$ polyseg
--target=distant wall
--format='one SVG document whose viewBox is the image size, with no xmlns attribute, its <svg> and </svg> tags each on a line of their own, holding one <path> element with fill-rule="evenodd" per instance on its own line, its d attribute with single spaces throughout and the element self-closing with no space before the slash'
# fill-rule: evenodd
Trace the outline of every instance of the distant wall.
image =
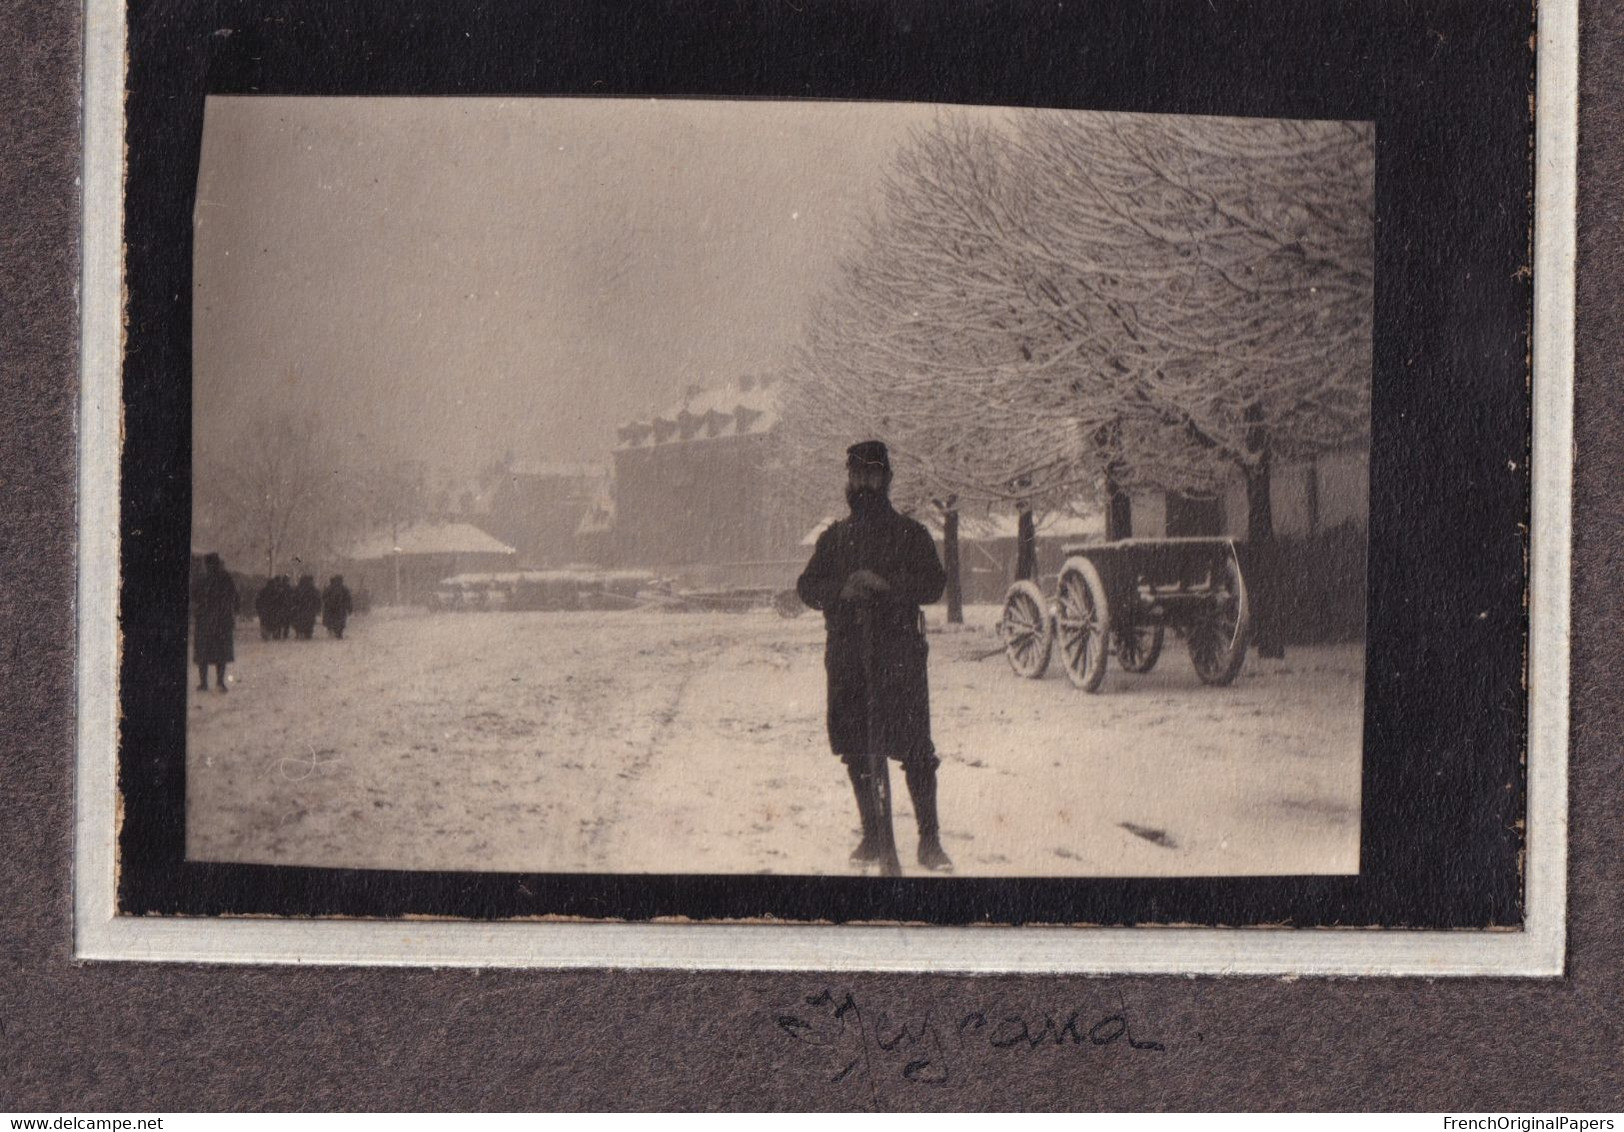
<svg viewBox="0 0 1624 1132">
<path fill-rule="evenodd" d="M 794 559 L 803 553 L 799 541 L 814 520 L 784 511 L 770 502 L 764 470 L 773 436 L 768 433 L 708 438 L 618 449 L 615 453 L 614 560 L 621 566 L 646 568 L 733 565 Z"/>
<path fill-rule="evenodd" d="M 1166 537 L 1166 498 L 1162 492 L 1142 492 L 1133 494 L 1131 498 L 1131 524 L 1133 536 L 1151 538 Z"/>
<path fill-rule="evenodd" d="M 1303 644 L 1363 638 L 1366 609 L 1367 547 L 1369 516 L 1369 452 L 1359 450 L 1334 453 L 1310 463 L 1279 462 L 1273 469 L 1270 484 L 1271 513 L 1278 545 L 1279 591 L 1272 598 L 1286 644 Z M 1133 537 L 1167 538 L 1168 499 L 1162 492 L 1146 492 L 1133 495 Z M 1222 492 L 1222 535 L 1244 540 L 1247 533 L 1247 500 L 1244 480 L 1237 473 Z"/>
<path fill-rule="evenodd" d="M 583 557 L 576 544 L 576 531 L 596 492 L 600 489 L 600 479 L 591 476 L 511 474 L 493 492 L 488 513 L 475 519 L 477 525 L 495 538 L 516 548 L 519 560 L 526 566 L 561 565 Z"/>
<path fill-rule="evenodd" d="M 1275 533 L 1282 537 L 1305 538 L 1319 531 L 1350 524 L 1367 529 L 1369 516 L 1369 453 L 1359 450 L 1330 454 L 1312 462 L 1280 462 L 1273 467 L 1270 483 L 1271 510 Z M 1162 492 L 1139 492 L 1132 495 L 1132 521 L 1134 537 L 1156 538 L 1167 537 L 1167 500 Z M 1223 536 L 1245 539 L 1247 532 L 1248 504 L 1244 479 L 1237 472 L 1223 490 Z"/>
</svg>

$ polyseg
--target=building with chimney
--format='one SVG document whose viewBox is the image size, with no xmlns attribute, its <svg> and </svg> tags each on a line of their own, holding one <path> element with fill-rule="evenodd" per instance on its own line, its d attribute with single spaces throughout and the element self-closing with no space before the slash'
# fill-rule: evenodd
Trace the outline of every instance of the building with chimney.
<svg viewBox="0 0 1624 1132">
<path fill-rule="evenodd" d="M 811 519 L 772 500 L 765 471 L 779 423 L 780 382 L 771 377 L 746 377 L 709 388 L 691 387 L 680 400 L 647 417 L 626 422 L 616 430 L 612 507 L 598 509 L 593 533 L 602 538 L 604 520 L 612 522 L 612 535 L 605 540 L 616 564 L 681 576 L 698 585 L 788 585 L 804 563 L 799 540 Z"/>
<path fill-rule="evenodd" d="M 518 562 L 527 567 L 558 566 L 581 561 L 588 556 L 576 540 L 577 529 L 593 504 L 604 492 L 608 469 L 602 464 L 553 462 L 513 457 L 494 475 L 476 522 L 491 535 L 516 549 Z"/>
</svg>

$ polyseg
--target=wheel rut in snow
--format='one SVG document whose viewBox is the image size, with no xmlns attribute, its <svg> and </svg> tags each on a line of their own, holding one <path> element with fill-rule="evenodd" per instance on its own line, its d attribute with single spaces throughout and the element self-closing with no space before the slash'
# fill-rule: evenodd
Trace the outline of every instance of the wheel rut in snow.
<svg viewBox="0 0 1624 1132">
<path fill-rule="evenodd" d="M 682 715 L 685 698 L 692 683 L 734 641 L 720 636 L 685 642 L 681 652 L 672 655 L 677 667 L 668 689 L 656 707 L 648 703 L 649 688 L 629 689 L 618 705 L 621 710 L 605 713 L 621 726 L 623 735 L 638 737 L 631 749 L 636 753 L 611 772 L 606 766 L 597 785 L 591 816 L 581 825 L 581 858 L 590 866 L 604 866 L 619 858 L 611 849 L 622 839 L 635 834 L 625 823 L 639 814 L 630 801 Z M 628 708 L 633 718 L 625 718 Z"/>
</svg>

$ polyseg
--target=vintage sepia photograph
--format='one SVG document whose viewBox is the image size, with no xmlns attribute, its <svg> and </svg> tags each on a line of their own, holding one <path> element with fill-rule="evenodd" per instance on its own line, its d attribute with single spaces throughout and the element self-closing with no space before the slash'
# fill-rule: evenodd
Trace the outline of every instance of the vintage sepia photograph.
<svg viewBox="0 0 1624 1132">
<path fill-rule="evenodd" d="M 184 843 L 187 862 L 458 873 L 961 878 L 1350 877 L 1361 873 L 1375 290 L 1376 128 L 1370 121 L 771 99 L 214 96 L 206 100 L 192 220 L 189 609 L 184 741 Z"/>
<path fill-rule="evenodd" d="M 1200 5 L 1158 18 L 1125 6 L 761 5 L 754 24 L 719 6 L 300 5 L 246 10 L 137 8 L 87 38 L 75 955 L 200 961 L 848 971 L 1331 974 L 1550 974 L 1563 966 L 1567 349 L 1572 222 L 1566 88 L 1522 7 Z"/>
<path fill-rule="evenodd" d="M 1581 1122 L 1620 1097 L 1619 994 L 1616 635 L 1607 632 L 1621 584 L 1606 519 L 1618 511 L 1617 255 L 1624 13 L 1571 0 L 1139 0 L 44 0 L 4 38 L 0 237 L 7 443 L 0 447 L 7 679 L 0 1096 L 32 1124 L 157 1126 L 185 1111 L 1424 1111 L 1461 1125 Z"/>
</svg>

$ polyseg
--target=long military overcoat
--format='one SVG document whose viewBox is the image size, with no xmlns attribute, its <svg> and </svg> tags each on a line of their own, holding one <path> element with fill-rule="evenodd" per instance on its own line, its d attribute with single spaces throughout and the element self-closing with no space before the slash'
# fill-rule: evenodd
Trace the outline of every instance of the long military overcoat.
<svg viewBox="0 0 1624 1132">
<path fill-rule="evenodd" d="M 330 631 L 341 634 L 353 609 L 353 602 L 351 594 L 347 586 L 340 582 L 331 582 L 322 592 L 322 624 Z"/>
<path fill-rule="evenodd" d="M 827 724 L 831 747 L 837 755 L 862 755 L 874 749 L 907 762 L 935 757 L 930 725 L 926 642 L 920 607 L 940 600 L 946 579 L 930 533 L 919 523 L 897 513 L 887 502 L 831 524 L 821 535 L 797 588 L 803 603 L 824 613 L 827 631 L 825 662 L 828 683 Z M 889 592 L 864 601 L 842 600 L 839 595 L 850 575 L 861 568 L 875 572 L 889 584 Z M 865 633 L 872 648 L 872 659 L 865 659 Z M 869 707 L 874 709 L 874 728 L 870 735 Z"/>
<path fill-rule="evenodd" d="M 204 573 L 198 578 L 193 596 L 194 630 L 194 663 L 200 665 L 216 665 L 232 663 L 234 659 L 234 620 L 238 604 L 238 595 L 229 573 L 222 571 L 216 574 Z"/>
<path fill-rule="evenodd" d="M 301 578 L 299 583 L 291 592 L 288 602 L 289 610 L 289 620 L 294 630 L 301 638 L 310 638 L 313 633 L 316 620 L 322 606 L 321 593 L 315 587 L 312 579 L 307 576 Z"/>
</svg>

